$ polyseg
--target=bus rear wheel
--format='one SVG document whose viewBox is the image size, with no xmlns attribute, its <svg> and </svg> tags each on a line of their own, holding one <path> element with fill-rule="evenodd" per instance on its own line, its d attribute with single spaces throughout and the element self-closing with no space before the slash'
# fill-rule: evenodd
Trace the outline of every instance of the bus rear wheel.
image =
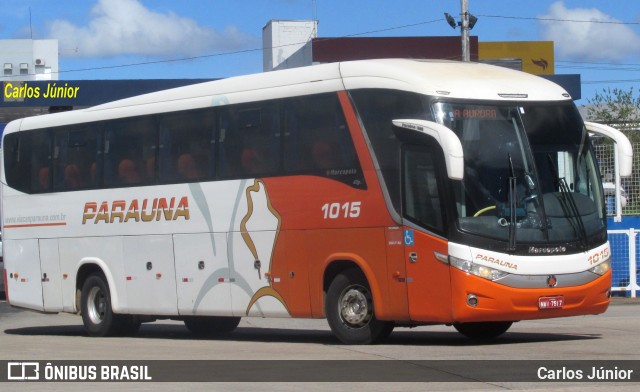
<svg viewBox="0 0 640 392">
<path fill-rule="evenodd" d="M 379 320 L 375 317 L 373 300 L 368 283 L 362 272 L 356 269 L 349 269 L 337 275 L 331 283 L 327 291 L 325 309 L 327 319 L 333 333 L 340 341 L 346 344 L 369 344 L 377 342 L 389 336 L 395 326 L 393 322 Z"/>
<path fill-rule="evenodd" d="M 507 331 L 514 322 L 471 322 L 469 323 L 455 323 L 454 328 L 459 332 L 465 336 L 472 339 L 490 339 L 501 335 Z"/>
<path fill-rule="evenodd" d="M 94 273 L 87 278 L 82 287 L 81 302 L 81 313 L 84 325 L 86 330 L 90 336 L 99 337 L 114 336 L 121 332 L 122 326 L 126 320 L 124 316 L 113 313 L 111 302 L 110 291 L 104 275 L 100 273 Z"/>
<path fill-rule="evenodd" d="M 214 336 L 229 333 L 236 329 L 241 319 L 240 317 L 203 316 L 186 317 L 184 320 L 185 325 L 189 331 L 196 335 L 203 336 Z"/>
</svg>

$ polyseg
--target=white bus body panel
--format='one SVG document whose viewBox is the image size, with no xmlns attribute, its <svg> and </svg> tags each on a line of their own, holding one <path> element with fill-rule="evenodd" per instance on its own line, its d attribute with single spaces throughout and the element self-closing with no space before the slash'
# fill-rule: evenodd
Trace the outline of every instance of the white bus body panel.
<svg viewBox="0 0 640 392">
<path fill-rule="evenodd" d="M 179 315 L 190 315 L 231 316 L 231 288 L 229 265 L 227 255 L 227 233 L 197 233 L 195 234 L 179 234 L 173 236 L 175 258 L 178 310 Z"/>
<path fill-rule="evenodd" d="M 268 289 L 271 283 L 268 274 L 281 217 L 270 206 L 264 185 L 260 181 L 249 179 L 195 184 L 179 184 L 160 187 L 151 186 L 127 189 L 114 189 L 31 196 L 6 188 L 5 197 L 5 222 L 11 222 L 5 233 L 8 260 L 13 259 L 10 252 L 33 252 L 27 259 L 37 261 L 21 267 L 18 275 L 29 275 L 29 282 L 38 281 L 35 289 L 11 290 L 18 282 L 14 282 L 10 288 L 10 299 L 14 305 L 43 310 L 40 260 L 50 281 L 45 284 L 50 311 L 78 312 L 76 285 L 78 272 L 84 264 L 95 264 L 102 270 L 108 282 L 114 311 L 118 313 L 172 315 L 207 315 L 246 316 L 249 310 L 251 315 L 288 317 L 288 312 L 281 302 L 267 295 L 252 301 L 260 289 Z M 122 221 L 118 218 L 99 220 L 85 217 L 86 203 L 107 204 L 109 215 L 113 210 L 114 201 L 124 200 L 128 207 L 132 200 L 138 200 L 139 208 L 155 218 L 148 221 Z M 188 219 L 181 217 L 174 219 L 158 208 L 152 215 L 154 200 L 161 198 L 175 207 L 183 197 L 188 201 Z M 39 258 L 38 240 L 42 244 L 44 259 Z M 34 198 L 46 198 L 50 201 L 46 203 L 33 202 Z M 204 261 L 204 269 L 199 269 L 199 261 Z M 144 200 L 148 200 L 146 209 L 141 208 Z M 256 260 L 260 261 L 260 270 L 256 269 Z M 24 255 L 19 253 L 20 260 L 25 260 Z"/>
<path fill-rule="evenodd" d="M 10 296 L 11 305 L 40 311 L 44 311 L 43 302 L 43 296 L 41 280 L 41 271 L 38 239 L 27 239 L 25 240 L 4 241 L 4 251 L 5 267 L 8 279 L 6 289 Z"/>
<path fill-rule="evenodd" d="M 39 242 L 39 251 L 41 264 L 42 280 L 43 302 L 45 312 L 58 312 L 63 311 L 62 288 L 62 275 L 60 271 L 60 265 L 58 243 L 58 239 L 41 239 Z"/>
<path fill-rule="evenodd" d="M 95 237 L 61 238 L 59 241 L 60 263 L 61 274 L 68 276 L 62 282 L 63 300 L 63 309 L 67 312 L 75 312 L 80 310 L 80 304 L 76 302 L 76 287 L 77 273 L 84 264 L 94 264 L 102 269 L 110 289 L 112 307 L 115 312 L 122 313 L 127 307 L 127 302 L 125 282 L 124 258 L 122 237 L 113 237 Z"/>
<path fill-rule="evenodd" d="M 528 256 L 514 255 L 471 247 L 466 245 L 448 242 L 449 255 L 461 259 L 470 261 L 474 263 L 513 274 L 526 275 L 540 275 L 543 270 L 543 275 L 558 274 L 569 274 L 589 270 L 610 256 L 610 246 L 608 242 L 596 248 L 583 252 L 567 255 L 563 254 L 532 257 Z"/>
<path fill-rule="evenodd" d="M 177 315 L 176 276 L 174 262 L 172 236 L 168 235 L 153 235 L 149 236 L 123 236 L 123 245 L 126 294 L 128 304 L 127 313 L 136 314 L 142 314 Z"/>
</svg>

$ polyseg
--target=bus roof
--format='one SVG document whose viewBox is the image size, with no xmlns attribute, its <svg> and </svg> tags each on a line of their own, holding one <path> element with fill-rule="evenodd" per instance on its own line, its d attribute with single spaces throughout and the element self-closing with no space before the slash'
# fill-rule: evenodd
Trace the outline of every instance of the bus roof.
<svg viewBox="0 0 640 392">
<path fill-rule="evenodd" d="M 529 74 L 491 65 L 438 60 L 381 59 L 322 64 L 285 70 L 240 76 L 165 90 L 115 101 L 80 110 L 32 117 L 23 120 L 20 128 L 24 130 L 141 115 L 207 107 L 336 91 L 366 88 L 382 88 L 409 91 L 435 96 L 481 100 L 554 101 L 570 100 L 569 94 L 561 87 L 545 79 Z M 9 130 L 17 129 L 14 124 Z"/>
</svg>

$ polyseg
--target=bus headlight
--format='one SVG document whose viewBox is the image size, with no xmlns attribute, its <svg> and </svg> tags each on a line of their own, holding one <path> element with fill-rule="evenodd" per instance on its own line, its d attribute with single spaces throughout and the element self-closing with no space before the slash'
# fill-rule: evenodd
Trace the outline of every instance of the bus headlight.
<svg viewBox="0 0 640 392">
<path fill-rule="evenodd" d="M 603 262 L 588 270 L 591 272 L 598 275 L 603 275 L 611 269 L 611 259 L 609 258 Z"/>
<path fill-rule="evenodd" d="M 494 281 L 502 278 L 510 274 L 506 272 L 502 271 L 496 269 L 473 263 L 471 261 L 458 258 L 453 256 L 449 256 L 450 265 L 465 272 L 490 280 Z"/>
</svg>

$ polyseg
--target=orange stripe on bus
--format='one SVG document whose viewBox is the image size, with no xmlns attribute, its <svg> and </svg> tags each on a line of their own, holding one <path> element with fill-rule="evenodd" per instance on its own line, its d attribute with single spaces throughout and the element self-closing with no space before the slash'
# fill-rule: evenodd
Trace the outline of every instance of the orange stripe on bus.
<svg viewBox="0 0 640 392">
<path fill-rule="evenodd" d="M 68 223 L 64 222 L 60 222 L 62 223 L 50 223 L 34 224 L 30 224 L 10 225 L 5 225 L 4 227 L 5 229 L 10 228 L 17 228 L 38 227 L 59 226 L 64 226 Z"/>
</svg>

